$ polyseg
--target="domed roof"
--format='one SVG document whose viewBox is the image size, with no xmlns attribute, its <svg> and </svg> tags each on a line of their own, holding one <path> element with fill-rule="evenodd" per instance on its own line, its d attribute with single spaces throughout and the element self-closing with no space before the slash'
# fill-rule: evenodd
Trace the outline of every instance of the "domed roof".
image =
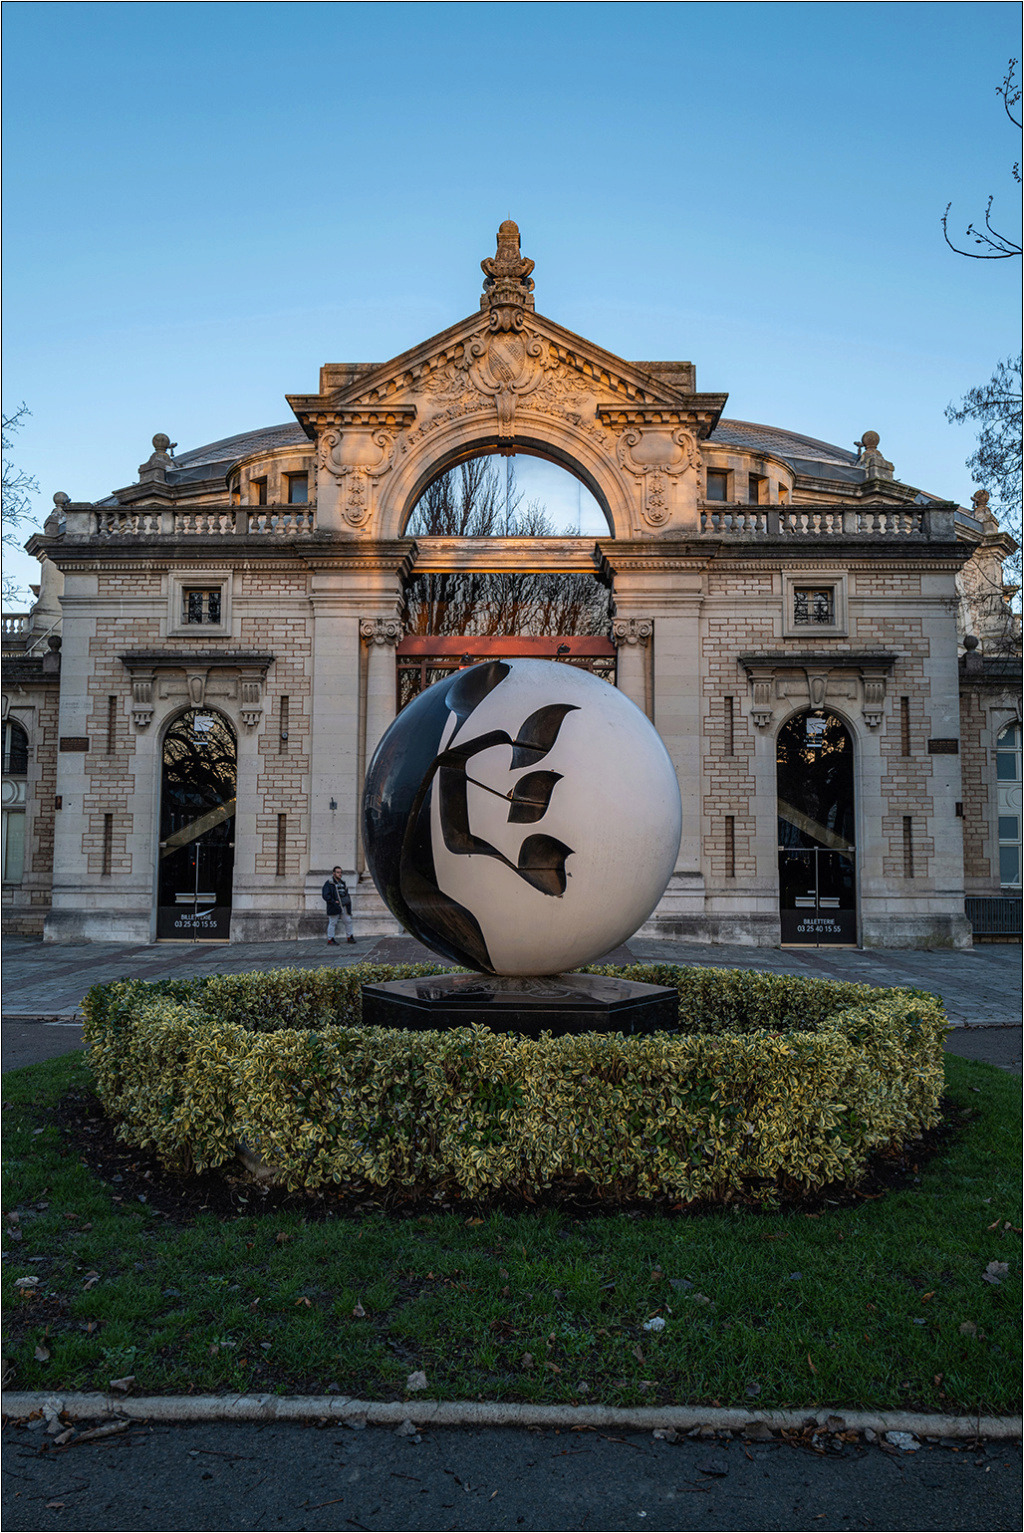
<svg viewBox="0 0 1024 1533">
<path fill-rule="evenodd" d="M 855 452 L 806 435 L 763 424 L 723 418 L 718 423 L 709 440 L 713 443 L 754 452 L 767 452 L 786 460 L 797 470 L 818 477 L 856 483 L 864 477 Z M 193 479 L 216 477 L 242 458 L 284 446 L 312 446 L 301 426 L 293 421 L 241 433 L 177 454 L 168 473 L 169 482 L 183 483 Z"/>
</svg>

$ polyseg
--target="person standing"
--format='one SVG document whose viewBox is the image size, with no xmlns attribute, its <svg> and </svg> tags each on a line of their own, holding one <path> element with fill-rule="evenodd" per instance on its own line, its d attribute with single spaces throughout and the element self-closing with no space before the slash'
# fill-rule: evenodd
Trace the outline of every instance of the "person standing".
<svg viewBox="0 0 1024 1533">
<path fill-rule="evenodd" d="M 336 866 L 333 870 L 332 877 L 325 882 L 322 889 L 322 897 L 325 901 L 327 917 L 327 945 L 337 945 L 336 932 L 339 920 L 343 921 L 348 943 L 355 943 L 353 924 L 351 912 L 351 898 L 343 876 L 343 870 Z"/>
</svg>

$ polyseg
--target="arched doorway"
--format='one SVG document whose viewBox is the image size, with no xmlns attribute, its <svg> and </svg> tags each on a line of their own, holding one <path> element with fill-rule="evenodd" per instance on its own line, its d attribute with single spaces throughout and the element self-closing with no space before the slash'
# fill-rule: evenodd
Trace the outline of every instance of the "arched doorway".
<svg viewBox="0 0 1024 1533">
<path fill-rule="evenodd" d="M 208 710 L 189 709 L 175 718 L 166 732 L 163 744 L 157 908 L 157 938 L 163 940 L 227 940 L 230 931 L 237 773 L 235 735 L 222 715 Z"/>
<path fill-rule="evenodd" d="M 780 730 L 777 742 L 777 804 L 781 940 L 783 944 L 857 946 L 854 759 L 852 738 L 842 721 L 831 713 L 804 712 L 790 719 Z"/>
</svg>

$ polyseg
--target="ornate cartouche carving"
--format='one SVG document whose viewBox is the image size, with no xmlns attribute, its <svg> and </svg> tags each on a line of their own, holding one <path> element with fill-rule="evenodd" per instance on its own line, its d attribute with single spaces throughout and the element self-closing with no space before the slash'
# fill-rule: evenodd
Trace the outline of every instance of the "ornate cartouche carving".
<svg viewBox="0 0 1024 1533">
<path fill-rule="evenodd" d="M 694 438 L 686 429 L 666 430 L 643 430 L 631 426 L 621 434 L 617 444 L 617 455 L 620 465 L 640 482 L 642 490 L 642 516 L 651 527 L 659 527 L 669 520 L 668 481 L 690 470 L 695 474 L 699 471 L 700 455 Z"/>
<path fill-rule="evenodd" d="M 480 263 L 485 275 L 484 291 L 480 300 L 480 309 L 489 310 L 490 330 L 498 332 L 516 331 L 522 329 L 526 310 L 533 310 L 535 306 L 532 294 L 534 283 L 530 276 L 535 264 L 531 259 L 521 257 L 519 228 L 513 220 L 506 220 L 500 225 L 497 235 L 497 248 L 495 257 L 485 259 Z"/>
</svg>

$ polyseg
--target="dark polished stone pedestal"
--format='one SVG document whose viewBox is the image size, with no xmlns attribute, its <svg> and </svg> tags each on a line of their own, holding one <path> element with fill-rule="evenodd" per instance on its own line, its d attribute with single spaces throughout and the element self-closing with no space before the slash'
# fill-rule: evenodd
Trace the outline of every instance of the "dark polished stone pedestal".
<svg viewBox="0 0 1024 1533">
<path fill-rule="evenodd" d="M 540 978 L 463 974 L 438 975 L 362 987 L 362 1018 L 364 1025 L 419 1029 L 435 1029 L 482 1024 L 497 1032 L 512 1032 L 535 1038 L 545 1031 L 557 1035 L 609 1030 L 632 1035 L 676 1028 L 679 998 L 675 989 L 604 976 L 573 973 Z"/>
</svg>

